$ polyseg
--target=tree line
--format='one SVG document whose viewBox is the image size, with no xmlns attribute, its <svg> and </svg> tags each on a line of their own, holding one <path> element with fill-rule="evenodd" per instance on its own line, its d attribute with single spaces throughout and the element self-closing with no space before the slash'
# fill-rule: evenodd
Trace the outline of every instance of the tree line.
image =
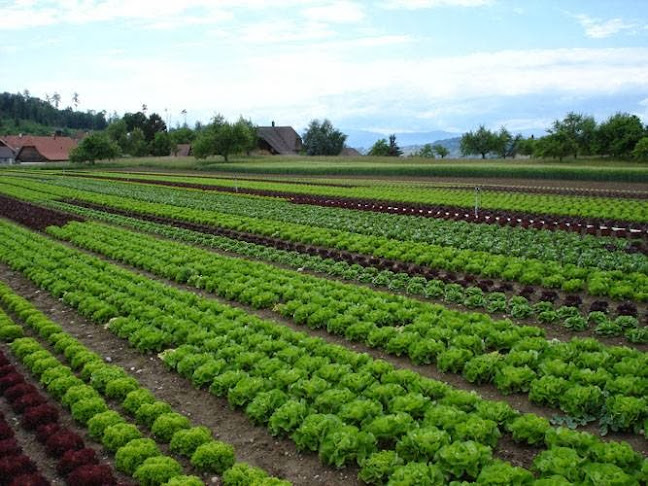
<svg viewBox="0 0 648 486">
<path fill-rule="evenodd" d="M 562 160 L 567 157 L 594 156 L 603 156 L 618 159 L 648 160 L 648 127 L 643 125 L 638 116 L 626 113 L 616 113 L 600 124 L 591 116 L 570 112 L 562 120 L 555 120 L 547 131 L 547 135 L 538 138 L 532 137 L 524 139 L 520 134 L 513 136 L 504 126 L 498 131 L 487 130 L 483 125 L 476 130 L 465 133 L 461 138 L 461 151 L 463 155 L 477 155 L 484 159 L 488 156 L 494 156 L 502 158 L 514 157 L 518 154 L 541 158 L 552 158 Z"/>
<path fill-rule="evenodd" d="M 105 111 L 97 112 L 91 110 L 84 112 L 78 111 L 70 106 L 63 109 L 58 108 L 61 101 L 60 95 L 56 94 L 56 98 L 46 101 L 30 95 L 29 90 L 15 94 L 6 92 L 0 93 L 0 134 L 32 133 L 47 130 L 47 127 L 53 127 L 64 133 L 71 130 L 104 130 L 108 124 Z M 79 96 L 76 92 L 70 101 L 78 108 Z"/>
</svg>

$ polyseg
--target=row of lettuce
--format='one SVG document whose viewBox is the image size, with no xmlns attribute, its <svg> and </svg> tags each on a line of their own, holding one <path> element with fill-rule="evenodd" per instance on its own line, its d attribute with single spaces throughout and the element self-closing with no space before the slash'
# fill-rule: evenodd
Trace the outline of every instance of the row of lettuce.
<svg viewBox="0 0 648 486">
<path fill-rule="evenodd" d="M 369 186 L 344 187 L 303 184 L 289 184 L 272 181 L 253 181 L 221 178 L 165 175 L 153 175 L 141 173 L 91 172 L 92 177 L 114 177 L 160 180 L 185 183 L 247 188 L 274 191 L 283 191 L 298 194 L 391 201 L 398 201 L 431 205 L 446 205 L 473 208 L 475 203 L 475 197 L 472 191 L 454 188 L 424 187 L 413 184 L 373 184 Z M 485 190 L 481 196 L 481 207 L 492 209 L 519 210 L 528 212 L 616 219 L 631 221 L 648 221 L 648 212 L 643 201 L 630 199 L 613 199 L 588 196 L 573 196 L 523 193 Z"/>
<path fill-rule="evenodd" d="M 520 414 L 503 402 L 485 401 L 474 393 L 461 391 L 403 368 L 399 370 L 389 364 L 259 318 L 233 308 L 128 272 L 104 261 L 83 254 L 11 224 L 2 223 L 3 237 L 10 233 L 15 243 L 2 248 L 1 259 L 97 323 L 108 322 L 109 329 L 142 350 L 162 338 L 164 363 L 199 386 L 227 399 L 232 407 L 243 410 L 255 423 L 265 424 L 274 435 L 290 437 L 302 451 L 317 451 L 324 462 L 338 467 L 359 463 L 361 479 L 370 484 L 469 484 L 588 484 L 633 485 L 645 480 L 648 464 L 628 444 L 602 441 L 591 434 L 552 427 L 546 419 L 532 414 Z M 502 434 L 511 434 L 513 440 L 541 447 L 531 467 L 541 479 L 535 479 L 530 472 L 493 458 L 493 450 Z"/>
<path fill-rule="evenodd" d="M 259 309 L 266 309 L 313 329 L 321 328 L 397 355 L 406 355 L 417 364 L 435 363 L 440 371 L 460 373 L 471 383 L 492 383 L 503 393 L 528 393 L 530 399 L 539 404 L 558 407 L 568 415 L 582 421 L 599 420 L 601 424 L 614 430 L 637 431 L 645 428 L 648 388 L 648 374 L 642 370 L 648 363 L 646 354 L 630 348 L 606 346 L 593 339 L 575 339 L 569 342 L 547 341 L 542 329 L 530 326 L 518 326 L 509 321 L 496 321 L 483 314 L 450 311 L 440 306 L 282 269 L 263 263 L 225 256 L 190 246 L 99 223 L 70 222 L 64 228 L 50 227 L 48 233 L 81 247 L 173 280 L 207 290 L 225 298 Z M 145 341 L 150 350 L 158 350 L 169 344 L 170 335 L 160 335 L 157 340 Z"/>
<path fill-rule="evenodd" d="M 636 306 L 626 303 L 618 304 L 615 312 L 606 301 L 595 301 L 590 304 L 590 311 L 580 310 L 584 302 L 579 298 L 558 306 L 556 293 L 551 291 L 534 296 L 529 294 L 507 297 L 506 293 L 498 291 L 487 292 L 474 284 L 466 287 L 459 284 L 388 270 L 379 270 L 375 267 L 358 265 L 319 256 L 285 250 L 226 237 L 202 233 L 185 229 L 64 203 L 54 203 L 55 208 L 90 219 L 102 221 L 192 244 L 199 245 L 277 264 L 301 271 L 309 271 L 352 282 L 372 285 L 379 288 L 453 305 L 462 306 L 466 309 L 483 311 L 493 314 L 503 314 L 516 319 L 532 319 L 543 325 L 551 324 L 576 332 L 581 332 L 593 328 L 595 335 L 602 337 L 614 337 L 625 336 L 630 343 L 643 344 L 648 343 L 648 327 L 640 325 Z M 534 297 L 538 299 L 534 304 L 529 300 Z"/>
<path fill-rule="evenodd" d="M 87 445 L 81 436 L 61 423 L 59 409 L 47 403 L 46 397 L 35 387 L 27 383 L 22 372 L 12 365 L 4 352 L 0 350 L 0 396 L 3 397 L 16 415 L 11 417 L 0 412 L 0 472 L 2 484 L 10 486 L 49 486 L 50 482 L 42 473 L 44 469 L 37 458 L 39 452 L 48 455 L 56 464 L 56 473 L 69 486 L 89 486 L 96 484 L 115 486 L 117 482 L 111 466 L 107 464 L 101 464 L 95 450 Z M 13 325 L 6 315 L 0 311 L 0 334 L 10 336 L 20 332 L 20 328 Z M 37 442 L 41 446 L 28 450 L 22 449 L 26 441 Z M 24 430 L 23 434 L 16 433 L 18 424 Z"/>
<path fill-rule="evenodd" d="M 44 179 L 48 182 L 70 188 L 113 195 L 133 197 L 144 201 L 174 204 L 194 208 L 255 217 L 262 213 L 264 218 L 289 223 L 313 225 L 323 228 L 335 229 L 398 240 L 417 242 L 463 250 L 484 251 L 494 254 L 555 261 L 562 263 L 608 270 L 621 270 L 625 272 L 648 270 L 648 262 L 644 255 L 625 253 L 629 240 L 607 237 L 583 236 L 571 232 L 503 227 L 437 219 L 353 211 L 331 208 L 296 205 L 277 199 L 240 196 L 210 192 L 206 199 L 204 192 L 161 186 L 59 177 Z"/>
<path fill-rule="evenodd" d="M 203 426 L 193 426 L 187 417 L 173 410 L 167 402 L 156 400 L 154 395 L 121 367 L 105 363 L 99 355 L 89 349 L 4 284 L 0 284 L 0 305 L 19 316 L 54 352 L 49 351 L 36 339 L 24 336 L 24 326 L 5 319 L 0 326 L 0 336 L 11 343 L 11 351 L 56 401 L 67 409 L 76 423 L 85 428 L 90 438 L 102 444 L 103 448 L 114 455 L 116 469 L 146 486 L 192 486 L 205 484 L 200 477 L 185 475 L 184 468 L 178 459 L 188 461 L 193 469 L 200 473 L 221 475 L 225 486 L 273 486 L 290 485 L 287 481 L 271 478 L 262 470 L 236 461 L 233 446 L 213 438 L 211 430 Z M 57 426 L 58 414 L 34 386 L 14 377 L 10 388 L 5 385 L 17 371 L 9 371 L 0 384 L 19 406 L 24 405 L 25 423 L 44 441 L 49 454 L 61 459 L 60 469 L 68 478 L 69 484 L 76 486 L 96 484 L 110 485 L 116 483 L 109 466 L 99 465 L 95 453 L 86 451 L 79 435 Z M 162 453 L 161 448 L 168 449 L 171 455 Z M 77 463 L 85 468 L 75 472 Z"/>
<path fill-rule="evenodd" d="M 467 273 L 485 278 L 495 278 L 570 292 L 585 292 L 593 296 L 603 296 L 615 299 L 630 299 L 642 302 L 648 300 L 648 275 L 640 268 L 636 271 L 606 270 L 572 264 L 563 264 L 558 261 L 493 254 L 485 251 L 464 250 L 414 241 L 406 241 L 343 230 L 318 227 L 317 219 L 320 212 L 303 212 L 302 217 L 308 218 L 302 223 L 294 223 L 283 220 L 268 219 L 268 212 L 264 205 L 276 204 L 266 199 L 229 196 L 231 209 L 225 209 L 222 204 L 208 204 L 213 198 L 196 191 L 183 191 L 154 188 L 147 190 L 145 185 L 123 185 L 119 188 L 117 183 L 95 182 L 94 190 L 108 193 L 116 190 L 124 195 L 113 195 L 60 187 L 54 184 L 90 184 L 86 181 L 54 179 L 47 184 L 13 178 L 10 184 L 3 184 L 0 189 L 7 194 L 25 198 L 47 199 L 58 198 L 76 199 L 136 213 L 167 217 L 291 241 L 304 244 L 352 252 L 361 255 L 400 261 L 438 271 Z M 255 208 L 254 201 L 261 202 L 261 207 Z M 238 215 L 252 211 L 254 215 Z"/>
</svg>

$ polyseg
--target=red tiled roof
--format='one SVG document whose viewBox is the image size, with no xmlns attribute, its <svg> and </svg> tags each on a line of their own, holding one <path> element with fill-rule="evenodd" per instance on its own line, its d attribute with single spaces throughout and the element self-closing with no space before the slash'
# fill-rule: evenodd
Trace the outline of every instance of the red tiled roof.
<svg viewBox="0 0 648 486">
<path fill-rule="evenodd" d="M 13 149 L 17 154 L 22 147 L 33 147 L 46 159 L 50 161 L 59 161 L 68 160 L 70 151 L 78 145 L 71 137 L 51 136 L 35 136 L 27 135 L 25 136 L 6 136 L 1 139 L 5 144 Z"/>
</svg>

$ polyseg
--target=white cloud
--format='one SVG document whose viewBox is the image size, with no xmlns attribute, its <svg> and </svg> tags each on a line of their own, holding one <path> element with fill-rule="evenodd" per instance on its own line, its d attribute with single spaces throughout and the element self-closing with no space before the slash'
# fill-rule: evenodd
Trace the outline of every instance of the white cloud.
<svg viewBox="0 0 648 486">
<path fill-rule="evenodd" d="M 365 13 L 363 7 L 357 3 L 349 1 L 335 1 L 328 4 L 319 6 L 315 6 L 307 8 L 302 11 L 302 16 L 309 20 L 319 22 L 342 23 L 354 23 L 362 21 L 365 17 Z"/>
<path fill-rule="evenodd" d="M 635 32 L 639 25 L 637 22 L 627 22 L 620 18 L 614 18 L 606 20 L 591 17 L 585 14 L 574 15 L 575 17 L 584 29 L 587 37 L 598 39 L 606 38 L 624 31 L 629 32 Z"/>
<path fill-rule="evenodd" d="M 390 9 L 402 9 L 411 10 L 432 8 L 439 7 L 480 7 L 492 4 L 494 0 L 385 0 L 383 7 Z"/>
</svg>

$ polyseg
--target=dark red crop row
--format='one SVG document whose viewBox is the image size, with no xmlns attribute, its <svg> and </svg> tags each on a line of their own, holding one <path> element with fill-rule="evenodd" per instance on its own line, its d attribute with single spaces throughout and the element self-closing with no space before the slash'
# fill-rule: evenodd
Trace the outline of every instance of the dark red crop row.
<svg viewBox="0 0 648 486">
<path fill-rule="evenodd" d="M 552 230 L 569 231 L 593 235 L 648 239 L 648 224 L 595 218 L 587 218 L 515 211 L 486 209 L 481 209 L 476 213 L 469 208 L 443 205 L 427 205 L 394 201 L 385 201 L 340 197 L 304 195 L 285 191 L 276 191 L 246 188 L 133 178 L 103 177 L 101 179 L 204 190 L 284 198 L 296 204 L 314 205 L 376 212 L 453 220 L 495 225 Z M 629 251 L 640 251 L 648 254 L 648 247 L 645 242 L 635 241 L 630 244 Z M 79 174 L 74 174 L 78 177 L 92 177 Z"/>
<path fill-rule="evenodd" d="M 56 210 L 46 209 L 32 203 L 19 200 L 6 196 L 0 194 L 0 215 L 7 217 L 30 228 L 38 230 L 42 230 L 51 225 L 63 226 L 70 221 L 85 221 L 80 217 L 64 213 Z"/>
<path fill-rule="evenodd" d="M 86 446 L 82 437 L 60 423 L 58 408 L 49 404 L 47 400 L 34 385 L 27 383 L 22 373 L 11 364 L 4 354 L 0 350 L 0 393 L 16 413 L 21 416 L 21 427 L 35 434 L 37 441 L 43 445 L 48 455 L 57 460 L 57 471 L 69 486 L 114 486 L 118 485 L 110 465 L 100 464 L 95 450 Z M 6 422 L 0 421 L 0 486 L 38 486 L 51 484 L 37 470 L 37 464 L 23 453 L 22 449 L 15 439 L 13 431 Z"/>
<path fill-rule="evenodd" d="M 185 229 L 197 232 L 230 238 L 250 243 L 272 247 L 281 250 L 292 251 L 368 267 L 373 267 L 379 270 L 388 270 L 398 273 L 406 273 L 411 276 L 422 276 L 429 280 L 436 279 L 447 283 L 456 283 L 464 287 L 473 286 L 481 288 L 485 292 L 502 292 L 510 294 L 514 291 L 514 285 L 510 282 L 479 278 L 469 274 L 459 274 L 418 265 L 341 250 L 315 246 L 236 230 L 177 220 L 172 218 L 142 214 L 124 210 L 67 199 L 67 203 L 91 209 Z M 557 304 L 561 297 L 557 291 L 536 286 L 525 286 L 516 293 L 532 301 L 549 301 Z M 617 303 L 616 314 L 638 316 L 637 306 L 630 302 Z M 565 295 L 561 304 L 581 308 L 583 304 L 581 297 L 577 295 Z M 589 311 L 610 311 L 609 301 L 604 299 L 591 302 Z"/>
</svg>

